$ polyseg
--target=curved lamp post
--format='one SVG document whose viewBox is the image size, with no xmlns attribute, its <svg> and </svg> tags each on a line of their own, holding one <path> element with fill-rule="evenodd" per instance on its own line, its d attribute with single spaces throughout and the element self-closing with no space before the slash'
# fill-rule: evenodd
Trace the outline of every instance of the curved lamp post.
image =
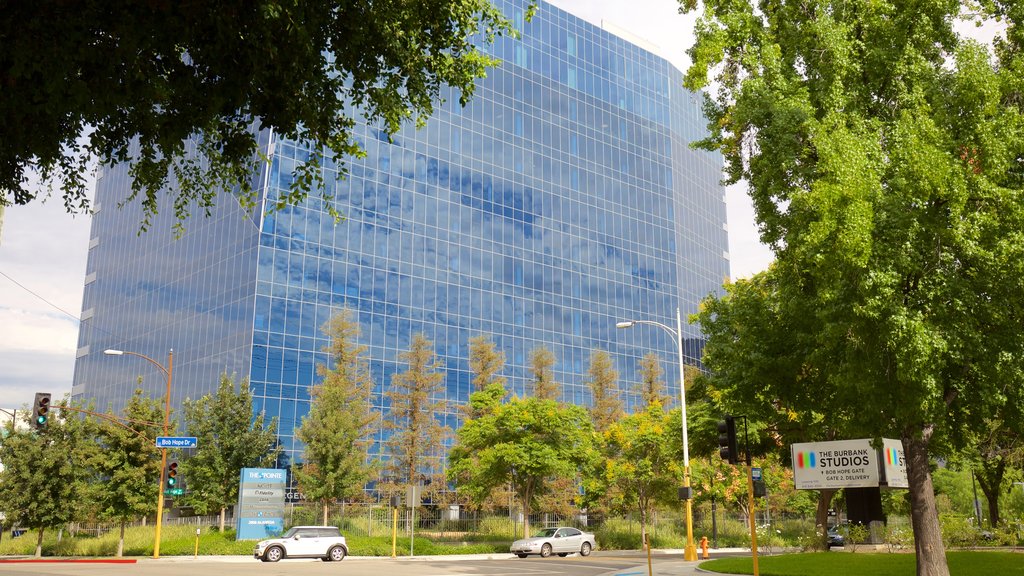
<svg viewBox="0 0 1024 576">
<path fill-rule="evenodd" d="M 616 323 L 616 328 L 625 329 L 640 324 L 650 325 L 658 327 L 669 333 L 676 340 L 680 375 L 680 394 L 682 425 L 682 438 L 684 454 L 684 478 L 683 482 L 684 488 L 690 488 L 690 472 L 687 427 L 687 412 L 685 394 L 684 361 L 682 341 L 682 327 L 680 310 L 677 306 L 677 327 L 674 329 L 664 324 L 655 321 L 643 320 L 637 320 L 623 321 Z M 692 520 L 692 494 L 685 501 L 686 527 L 686 544 L 684 552 L 684 559 L 688 561 L 694 561 L 698 559 L 693 537 Z"/>
<path fill-rule="evenodd" d="M 114 349 L 106 349 L 103 354 L 117 356 L 127 355 L 139 357 L 151 363 L 166 375 L 165 410 L 163 428 L 163 435 L 167 437 L 169 430 L 169 423 L 170 401 L 173 367 L 173 348 L 169 351 L 167 367 L 149 357 L 139 353 Z M 162 448 L 160 477 L 158 491 L 158 496 L 153 558 L 159 558 L 164 498 L 163 493 L 167 460 L 167 448 Z"/>
</svg>

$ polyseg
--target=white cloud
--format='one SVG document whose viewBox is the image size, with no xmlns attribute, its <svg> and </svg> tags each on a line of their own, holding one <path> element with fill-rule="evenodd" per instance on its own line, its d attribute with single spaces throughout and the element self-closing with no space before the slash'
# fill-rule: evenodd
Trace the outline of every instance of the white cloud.
<svg viewBox="0 0 1024 576">
<path fill-rule="evenodd" d="M 37 201 L 29 205 L 9 207 L 5 210 L 0 247 L 0 271 L 8 277 L 0 277 L 0 406 L 15 407 L 30 403 L 36 391 L 48 391 L 59 397 L 70 391 L 78 336 L 78 321 L 74 318 L 80 314 L 89 232 L 89 218 L 83 215 L 73 216 L 66 213 L 59 199 L 51 198 L 44 202 Z"/>
</svg>

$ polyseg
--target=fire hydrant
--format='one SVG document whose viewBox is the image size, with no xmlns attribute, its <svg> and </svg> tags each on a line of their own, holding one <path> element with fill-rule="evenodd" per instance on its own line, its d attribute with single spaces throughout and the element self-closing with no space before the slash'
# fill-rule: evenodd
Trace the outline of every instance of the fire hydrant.
<svg viewBox="0 0 1024 576">
<path fill-rule="evenodd" d="M 708 540 L 706 536 L 701 538 L 700 545 L 702 552 L 702 559 L 709 559 L 709 545 Z"/>
</svg>

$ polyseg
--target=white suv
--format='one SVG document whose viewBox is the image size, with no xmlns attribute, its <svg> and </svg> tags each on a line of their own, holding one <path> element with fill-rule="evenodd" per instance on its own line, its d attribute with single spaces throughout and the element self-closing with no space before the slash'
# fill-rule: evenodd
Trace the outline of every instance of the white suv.
<svg viewBox="0 0 1024 576">
<path fill-rule="evenodd" d="M 276 562 L 283 558 L 319 558 L 325 561 L 341 561 L 347 556 L 348 550 L 346 540 L 340 533 L 339 528 L 332 526 L 297 526 L 290 529 L 280 537 L 257 542 L 254 552 L 254 557 L 265 562 Z"/>
</svg>

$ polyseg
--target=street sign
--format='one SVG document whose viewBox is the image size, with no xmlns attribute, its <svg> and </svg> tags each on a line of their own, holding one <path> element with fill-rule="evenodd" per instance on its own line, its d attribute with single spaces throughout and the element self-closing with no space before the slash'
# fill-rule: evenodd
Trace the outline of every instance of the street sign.
<svg viewBox="0 0 1024 576">
<path fill-rule="evenodd" d="M 762 478 L 762 469 L 758 467 L 751 468 L 752 472 L 752 479 L 755 481 L 760 481 Z"/>
<path fill-rule="evenodd" d="M 170 489 L 164 490 L 164 496 L 178 496 L 183 495 L 185 489 L 181 488 Z"/>
<path fill-rule="evenodd" d="M 193 448 L 197 447 L 197 437 L 156 437 L 156 448 Z"/>
</svg>

